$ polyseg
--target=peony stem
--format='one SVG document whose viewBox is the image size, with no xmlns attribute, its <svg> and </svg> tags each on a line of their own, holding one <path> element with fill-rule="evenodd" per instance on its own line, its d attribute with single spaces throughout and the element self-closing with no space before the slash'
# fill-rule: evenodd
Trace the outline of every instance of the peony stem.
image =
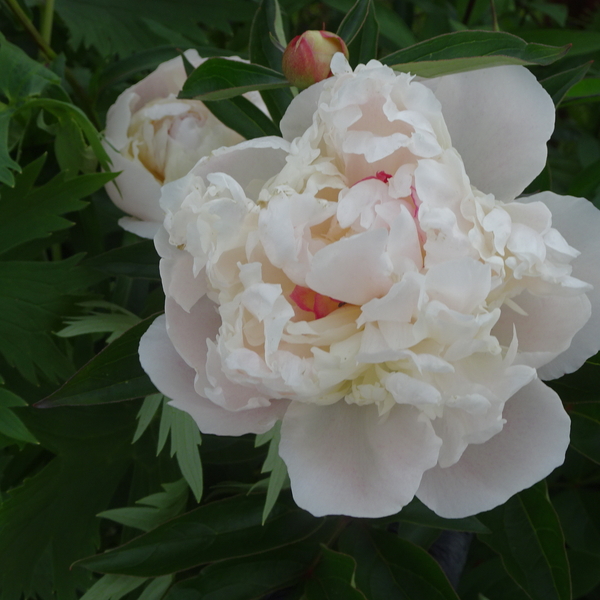
<svg viewBox="0 0 600 600">
<path fill-rule="evenodd" d="M 46 0 L 45 3 L 42 16 L 41 29 L 40 33 L 43 40 L 49 45 L 50 45 L 52 33 L 55 0 Z"/>
</svg>

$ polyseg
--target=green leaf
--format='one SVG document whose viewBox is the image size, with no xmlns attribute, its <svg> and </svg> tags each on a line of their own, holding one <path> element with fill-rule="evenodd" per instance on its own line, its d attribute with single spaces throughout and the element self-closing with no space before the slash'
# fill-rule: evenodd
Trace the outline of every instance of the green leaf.
<svg viewBox="0 0 600 600">
<path fill-rule="evenodd" d="M 323 524 L 323 520 L 316 519 L 303 511 L 278 504 L 266 524 L 261 526 L 261 521 L 264 499 L 261 494 L 231 498 L 202 506 L 191 512 L 175 518 L 170 521 L 118 548 L 100 555 L 84 559 L 79 564 L 89 569 L 107 573 L 117 573 L 142 576 L 156 576 L 184 570 L 202 564 L 235 557 L 252 555 L 292 544 L 309 536 Z"/>
<path fill-rule="evenodd" d="M 580 598 L 593 591 L 600 583 L 600 556 L 582 551 L 568 548 L 567 553 L 571 569 L 573 593 L 573 598 Z"/>
<path fill-rule="evenodd" d="M 74 303 L 74 295 L 89 285 L 97 281 L 97 277 L 77 266 L 80 257 L 76 256 L 67 260 L 51 262 L 0 262 L 0 354 L 26 378 L 35 383 L 39 373 L 51 380 L 68 377 L 73 370 L 70 361 L 57 346 L 51 331 L 57 329 L 62 315 L 71 311 Z"/>
<path fill-rule="evenodd" d="M 549 29 L 544 28 L 533 30 L 523 30 L 519 31 L 519 35 L 525 40 L 529 42 L 558 46 L 571 46 L 569 53 L 569 57 L 579 56 L 594 53 L 600 51 L 600 40 L 597 32 L 590 30 L 581 30 Z"/>
<path fill-rule="evenodd" d="M 567 93 L 565 99 L 568 103 L 573 103 L 596 100 L 600 97 L 600 78 L 588 78 L 574 85 Z"/>
<path fill-rule="evenodd" d="M 250 35 L 250 59 L 252 63 L 264 66 L 281 73 L 283 51 L 274 40 L 284 48 L 287 44 L 284 33 L 280 7 L 277 0 L 262 0 L 255 14 Z M 293 98 L 291 88 L 274 89 L 261 91 L 261 95 L 275 123 L 279 123 Z"/>
<path fill-rule="evenodd" d="M 215 116 L 226 125 L 247 139 L 252 139 L 258 137 L 273 135 L 279 136 L 280 132 L 278 127 L 262 111 L 246 98 L 240 96 L 238 97 L 217 101 L 205 101 L 204 103 Z"/>
<path fill-rule="evenodd" d="M 34 444 L 38 444 L 39 443 L 16 414 L 8 408 L 0 406 L 0 434 L 17 441 Z M 2 393 L 6 390 L 0 390 Z"/>
<path fill-rule="evenodd" d="M 21 484 L 9 491 L 0 506 L 0 597 L 5 600 L 24 596 L 28 598 L 36 597 L 35 592 L 54 589 L 56 594 L 42 593 L 42 597 L 52 596 L 64 600 L 74 600 L 79 596 L 75 590 L 89 587 L 89 574 L 83 569 L 70 569 L 73 562 L 93 552 L 99 543 L 98 530 L 100 522 L 95 515 L 106 506 L 126 471 L 131 459 L 130 439 L 134 426 L 135 411 L 131 405 L 89 407 L 85 409 L 63 408 L 52 411 L 40 411 L 34 408 L 24 409 L 21 416 L 26 425 L 44 447 L 57 455 Z"/>
<path fill-rule="evenodd" d="M 479 516 L 480 520 L 491 530 L 492 534 L 480 534 L 478 538 L 499 554 L 508 573 L 519 586 L 534 600 L 570 600 L 571 596 L 569 566 L 566 554 L 563 535 L 558 518 L 547 496 L 545 481 L 541 482 L 513 497 L 506 504 Z"/>
<path fill-rule="evenodd" d="M 270 472 L 270 476 L 268 482 L 262 521 L 264 524 L 277 500 L 282 489 L 287 479 L 287 467 L 279 455 L 278 451 L 280 439 L 280 434 L 281 422 L 278 421 L 272 429 L 256 438 L 256 448 L 269 441 L 269 449 L 260 473 Z"/>
<path fill-rule="evenodd" d="M 248 22 L 253 18 L 254 4 L 240 0 L 230 0 L 226 3 L 204 3 L 200 5 L 194 0 L 172 0 L 166 4 L 163 0 L 56 0 L 56 10 L 69 29 L 71 47 L 76 49 L 82 44 L 88 48 L 92 46 L 98 49 L 102 56 L 108 56 L 116 53 L 123 56 L 165 44 L 176 38 L 178 44 L 197 45 L 205 43 L 206 38 L 197 24 L 202 23 L 227 34 L 232 34 L 231 22 Z"/>
<path fill-rule="evenodd" d="M 45 67 L 39 62 L 31 58 L 20 48 L 12 44 L 0 33 L 0 70 L 2 77 L 0 81 L 0 90 L 12 105 L 20 100 L 32 96 L 38 96 L 50 86 L 60 86 L 61 81 L 59 76 Z"/>
<path fill-rule="evenodd" d="M 425 77 L 432 77 L 500 65 L 530 65 L 534 64 L 545 65 L 552 63 L 565 55 L 568 49 L 538 44 L 528 43 L 516 36 L 503 32 L 471 31 L 461 31 L 442 35 L 416 44 L 380 59 L 382 63 L 390 66 L 394 69 Z"/>
<path fill-rule="evenodd" d="M 6 107 L 0 107 L 0 183 L 10 186 L 14 186 L 14 176 L 10 170 L 20 172 L 21 168 L 19 164 L 10 157 L 8 145 L 8 138 L 10 123 L 15 111 Z"/>
<path fill-rule="evenodd" d="M 377 2 L 374 5 L 377 20 L 380 26 L 381 35 L 390 43 L 395 47 L 405 47 L 416 43 L 417 40 L 414 34 L 397 12 L 385 4 Z M 334 8 L 344 14 L 347 14 L 355 4 L 355 0 L 325 0 L 325 4 Z"/>
<path fill-rule="evenodd" d="M 600 465 L 600 402 L 592 402 L 588 403 L 580 403 L 570 406 L 568 411 L 571 418 L 571 445 L 579 452 L 596 463 Z"/>
<path fill-rule="evenodd" d="M 138 577 L 133 577 L 122 575 L 103 575 L 81 598 L 81 600 L 119 600 L 129 593 L 142 585 L 146 581 Z"/>
<path fill-rule="evenodd" d="M 201 437 L 198 426 L 189 414 L 165 403 L 163 406 L 162 419 L 168 419 L 171 439 L 171 457 L 175 456 L 181 472 L 193 493 L 197 503 L 201 500 L 203 489 L 203 480 L 202 467 L 198 448 L 201 444 Z"/>
<path fill-rule="evenodd" d="M 109 167 L 111 162 L 100 140 L 99 134 L 87 116 L 82 110 L 70 103 L 50 98 L 31 98 L 23 107 L 23 109 L 43 109 L 49 112 L 58 118 L 61 123 L 70 122 L 78 127 L 95 154 L 102 167 L 106 171 L 110 171 Z"/>
<path fill-rule="evenodd" d="M 151 581 L 137 600 L 163 600 L 164 595 L 171 585 L 173 578 L 170 574 L 166 576 L 158 577 Z"/>
<path fill-rule="evenodd" d="M 178 97 L 187 99 L 192 98 L 203 101 L 221 100 L 235 97 L 253 90 L 269 90 L 291 86 L 285 77 L 279 72 L 264 66 L 239 62 L 220 58 L 210 58 L 198 67 L 187 79 Z"/>
<path fill-rule="evenodd" d="M 376 16 L 373 0 L 366 2 L 363 0 L 357 0 L 368 8 L 360 29 L 348 45 L 350 60 L 350 64 L 354 67 L 359 64 L 366 64 L 368 61 L 377 57 L 379 26 Z"/>
<path fill-rule="evenodd" d="M 152 394 L 146 397 L 137 415 L 138 423 L 132 442 L 135 443 L 144 433 L 155 415 L 158 409 L 163 403 L 164 396 L 159 393 L 155 394 Z"/>
<path fill-rule="evenodd" d="M 572 87 L 582 80 L 592 64 L 592 62 L 588 62 L 574 68 L 566 70 L 541 80 L 540 82 L 544 88 L 551 96 L 556 107 L 559 106 Z"/>
<path fill-rule="evenodd" d="M 79 176 L 66 180 L 64 174 L 60 174 L 44 185 L 34 188 L 33 183 L 37 177 L 45 161 L 45 154 L 23 169 L 22 175 L 17 176 L 15 188 L 5 188 L 1 189 L 0 214 L 0 254 L 28 241 L 49 236 L 53 232 L 70 227 L 73 223 L 60 216 L 68 212 L 80 210 L 86 206 L 81 200 L 100 188 L 116 176 L 111 173 L 97 173 Z"/>
<path fill-rule="evenodd" d="M 199 575 L 175 584 L 164 600 L 263 600 L 265 596 L 278 590 L 286 589 L 302 580 L 319 555 L 321 542 L 331 539 L 337 525 L 335 520 L 328 520 L 312 535 L 300 542 L 278 549 L 249 556 L 217 562 L 204 568 Z"/>
<path fill-rule="evenodd" d="M 600 558 L 600 513 L 597 508 L 600 504 L 600 492 L 590 489 L 581 488 L 565 490 L 553 498 L 553 504 L 559 516 L 566 541 L 570 548 L 594 554 Z"/>
<path fill-rule="evenodd" d="M 356 589 L 353 583 L 356 567 L 356 562 L 352 557 L 329 549 L 323 545 L 321 550 L 322 554 L 319 562 L 307 582 L 305 588 L 305 594 L 306 600 L 366 600 L 364 594 Z"/>
<path fill-rule="evenodd" d="M 145 319 L 130 329 L 110 344 L 78 371 L 59 389 L 36 405 L 41 408 L 71 405 L 90 405 L 124 401 L 155 393 L 155 388 L 139 363 L 138 348 L 140 339 L 157 316 L 154 315 Z"/>
<path fill-rule="evenodd" d="M 372 0 L 356 0 L 351 9 L 347 12 L 336 33 L 344 40 L 347 45 L 350 45 L 354 39 L 358 36 L 365 24 L 369 15 L 374 9 Z"/>
<path fill-rule="evenodd" d="M 339 546 L 341 551 L 353 557 L 357 562 L 356 579 L 357 588 L 370 600 L 455 600 L 459 599 L 438 564 L 426 551 L 405 540 L 389 533 L 370 528 L 354 522 L 341 534 Z"/>
<path fill-rule="evenodd" d="M 446 519 L 437 515 L 416 498 L 415 498 L 398 513 L 375 522 L 384 524 L 399 521 L 427 527 L 437 529 L 460 531 L 464 531 L 476 533 L 489 533 L 489 529 L 475 517 L 470 517 L 459 519 Z"/>
<path fill-rule="evenodd" d="M 86 267 L 89 267 L 110 275 L 156 280 L 160 280 L 158 261 L 158 257 L 152 240 L 146 240 L 114 249 L 91 258 L 84 263 Z"/>
<path fill-rule="evenodd" d="M 549 381 L 548 385 L 553 388 L 567 405 L 567 410 L 569 410 L 569 404 L 574 403 L 596 401 L 600 401 L 600 391 L 598 388 L 598 382 L 600 375 L 600 354 L 589 359 L 575 372 L 564 376 L 556 380 Z"/>
<path fill-rule="evenodd" d="M 494 556 L 493 558 L 477 563 L 473 566 L 468 565 L 461 577 L 458 589 L 461 598 L 468 599 L 487 600 L 491 597 L 495 600 L 530 600 L 529 596 L 511 579 L 504 568 L 500 557 Z"/>
<path fill-rule="evenodd" d="M 112 509 L 101 512 L 97 515 L 124 525 L 146 531 L 150 531 L 166 521 L 182 513 L 186 506 L 188 495 L 188 484 L 182 479 L 178 482 L 162 484 L 164 491 L 140 499 L 135 503 L 143 506 L 136 507 L 128 507 Z"/>
</svg>

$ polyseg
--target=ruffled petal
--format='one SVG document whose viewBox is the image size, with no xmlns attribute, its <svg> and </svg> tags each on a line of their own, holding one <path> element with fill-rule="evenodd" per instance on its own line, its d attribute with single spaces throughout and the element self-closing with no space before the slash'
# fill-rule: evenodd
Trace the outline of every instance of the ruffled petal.
<svg viewBox="0 0 600 600">
<path fill-rule="evenodd" d="M 567 196 L 559 196 L 549 191 L 521 199 L 525 202 L 543 201 L 552 212 L 552 224 L 562 235 L 570 245 L 580 251 L 581 255 L 572 262 L 574 276 L 594 286 L 594 288 L 586 294 L 591 303 L 591 317 L 584 327 L 580 329 L 574 337 L 569 348 L 551 362 L 543 366 L 539 371 L 539 376 L 546 380 L 556 378 L 576 370 L 590 357 L 600 351 L 600 268 L 600 239 L 598 235 L 600 228 L 600 212 L 589 200 Z"/>
<path fill-rule="evenodd" d="M 537 379 L 518 392 L 507 402 L 503 415 L 506 420 L 503 430 L 484 444 L 470 444 L 457 464 L 443 469 L 437 466 L 425 473 L 416 496 L 440 516 L 447 518 L 461 518 L 489 510 L 503 503 L 516 493 L 529 487 L 546 476 L 562 463 L 569 443 L 570 421 L 557 394 Z"/>
<path fill-rule="evenodd" d="M 307 285 L 319 293 L 343 302 L 359 305 L 386 294 L 393 284 L 389 277 L 392 270 L 392 264 L 385 251 L 388 238 L 387 230 L 379 228 L 355 235 L 330 244 L 316 253 L 313 258 L 310 271 L 306 277 Z"/>
<path fill-rule="evenodd" d="M 270 407 L 234 412 L 228 411 L 216 405 L 209 400 L 198 395 L 193 386 L 195 373 L 177 353 L 167 334 L 165 316 L 159 316 L 140 340 L 139 354 L 141 365 L 159 391 L 172 400 L 171 405 L 190 414 L 202 432 L 208 434 L 237 436 L 249 433 L 265 433 L 284 415 L 287 405 L 286 401 L 273 401 Z"/>
<path fill-rule="evenodd" d="M 544 167 L 547 154 L 546 143 L 553 132 L 555 113 L 554 105 L 549 95 L 526 68 L 519 66 L 501 66 L 445 76 L 422 82 L 432 89 L 442 105 L 442 111 L 452 139 L 452 144 L 461 155 L 472 184 L 484 193 L 491 193 L 501 200 L 511 200 L 518 196 Z"/>
<path fill-rule="evenodd" d="M 434 433 L 430 422 L 418 420 L 418 410 L 407 406 L 393 408 L 385 419 L 379 418 L 376 407 L 349 405 L 341 401 L 328 406 L 318 406 L 296 402 L 290 406 L 282 424 L 279 452 L 288 467 L 294 499 L 299 506 L 318 516 L 329 514 L 342 514 L 358 517 L 379 517 L 395 513 L 412 499 L 424 472 L 436 463 L 441 442 Z"/>
</svg>

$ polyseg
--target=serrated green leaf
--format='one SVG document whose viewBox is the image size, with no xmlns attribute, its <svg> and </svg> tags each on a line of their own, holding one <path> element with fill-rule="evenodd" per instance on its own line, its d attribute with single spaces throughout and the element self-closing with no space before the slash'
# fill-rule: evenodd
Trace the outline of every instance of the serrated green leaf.
<svg viewBox="0 0 600 600">
<path fill-rule="evenodd" d="M 356 586 L 370 600 L 455 600 L 459 599 L 438 564 L 426 551 L 397 536 L 356 523 L 349 526 L 341 535 L 339 545 L 341 551 L 353 557 L 357 562 L 356 579 Z"/>
<path fill-rule="evenodd" d="M 600 492 L 590 489 L 580 488 L 576 489 L 565 490 L 553 498 L 553 504 L 559 516 L 561 525 L 566 541 L 570 548 L 594 554 L 600 558 L 600 513 L 597 508 L 600 504 Z"/>
<path fill-rule="evenodd" d="M 246 22 L 252 19 L 254 8 L 253 4 L 239 0 L 230 0 L 226 3 L 204 3 L 200 6 L 193 0 L 173 0 L 167 3 L 160 0 L 56 0 L 56 11 L 68 26 L 71 36 L 70 44 L 75 50 L 82 44 L 88 47 L 94 46 L 104 57 L 115 53 L 124 56 L 174 41 L 170 35 L 176 34 L 176 44 L 186 43 L 189 47 L 206 43 L 206 37 L 197 24 L 202 23 L 227 34 L 231 34 L 231 22 Z"/>
<path fill-rule="evenodd" d="M 81 200 L 100 188 L 115 176 L 110 173 L 99 173 L 79 176 L 68 180 L 60 173 L 49 182 L 35 189 L 32 185 L 45 160 L 44 155 L 23 169 L 23 173 L 16 177 L 15 188 L 5 188 L 1 189 L 0 214 L 0 254 L 31 240 L 48 236 L 53 232 L 70 227 L 72 223 L 61 216 L 68 212 L 80 210 L 86 206 Z"/>
<path fill-rule="evenodd" d="M 278 504 L 266 524 L 261 526 L 261 520 L 264 501 L 263 496 L 242 496 L 208 504 L 172 520 L 118 548 L 100 555 L 85 559 L 78 564 L 92 570 L 108 573 L 118 573 L 142 576 L 153 576 L 167 574 L 187 569 L 202 564 L 239 556 L 247 556 L 292 544 L 309 536 L 323 524 L 323 520 L 314 518 L 303 511 Z"/>
<path fill-rule="evenodd" d="M 9 492 L 0 506 L 0 598 L 34 597 L 34 592 L 41 589 L 55 590 L 56 597 L 62 600 L 74 600 L 79 597 L 75 590 L 89 587 L 89 576 L 83 569 L 70 570 L 74 561 L 93 552 L 97 546 L 99 521 L 95 514 L 106 506 L 130 463 L 130 437 L 133 431 L 135 411 L 129 405 L 90 407 L 85 409 L 63 408 L 52 411 L 41 411 L 31 408 L 22 411 L 21 418 L 42 445 L 57 455 L 37 473 Z"/>
<path fill-rule="evenodd" d="M 0 32 L 0 70 L 2 77 L 0 81 L 0 90 L 12 105 L 22 99 L 40 94 L 50 86 L 60 86 L 60 77 L 26 54 L 22 49 L 7 41 L 5 37 Z"/>
<path fill-rule="evenodd" d="M 159 393 L 155 394 L 152 394 L 146 397 L 137 415 L 138 423 L 132 442 L 135 443 L 143 434 L 154 417 L 158 409 L 163 403 L 163 395 Z"/>
<path fill-rule="evenodd" d="M 212 101 L 232 98 L 254 90 L 271 90 L 291 86 L 286 78 L 279 72 L 261 65 L 245 63 L 219 58 L 210 58 L 198 67 L 187 79 L 178 97 L 186 99 L 192 98 L 203 101 Z"/>
<path fill-rule="evenodd" d="M 270 476 L 268 482 L 262 521 L 265 522 L 277 500 L 282 489 L 287 479 L 287 467 L 279 455 L 278 451 L 280 439 L 280 434 L 281 422 L 277 422 L 273 428 L 267 432 L 256 437 L 256 447 L 262 445 L 268 441 L 270 446 L 261 471 L 263 473 L 269 472 Z"/>
<path fill-rule="evenodd" d="M 490 529 L 491 534 L 479 534 L 479 539 L 499 554 L 508 573 L 519 586 L 534 600 L 570 600 L 571 594 L 569 566 L 565 550 L 564 539 L 558 518 L 548 498 L 544 481 L 515 496 L 502 506 L 479 516 L 480 520 Z"/>
<path fill-rule="evenodd" d="M 36 439 L 29 431 L 22 421 L 18 417 L 15 413 L 8 408 L 0 407 L 0 434 L 17 441 L 34 444 L 39 443 Z"/>
<path fill-rule="evenodd" d="M 58 329 L 61 316 L 73 309 L 74 295 L 98 280 L 94 275 L 77 266 L 80 257 L 76 256 L 64 261 L 46 262 L 0 262 L 0 354 L 26 378 L 35 383 L 40 373 L 50 380 L 68 377 L 72 371 L 71 363 L 57 346 L 50 331 Z"/>
<path fill-rule="evenodd" d="M 203 489 L 203 472 L 198 448 L 201 444 L 201 435 L 196 423 L 188 413 L 165 404 L 162 412 L 172 411 L 170 427 L 171 445 L 171 456 L 175 456 L 181 472 L 193 493 L 197 502 L 201 501 Z"/>
<path fill-rule="evenodd" d="M 305 587 L 305 594 L 306 600 L 366 600 L 365 595 L 356 589 L 353 583 L 356 567 L 356 562 L 352 557 L 322 546 L 320 559 L 315 569 L 309 577 Z"/>
<path fill-rule="evenodd" d="M 40 402 L 36 406 L 43 408 L 58 406 L 90 405 L 124 401 L 149 395 L 157 392 L 139 362 L 138 349 L 140 339 L 156 317 L 154 315 L 145 319 L 130 329 L 109 345 L 78 371 L 58 390 Z"/>
<path fill-rule="evenodd" d="M 566 54 L 568 48 L 529 43 L 514 35 L 503 32 L 475 31 L 460 31 L 442 35 L 416 44 L 382 58 L 381 62 L 397 70 L 425 77 L 433 77 L 501 65 L 547 65 L 557 60 Z"/>
</svg>

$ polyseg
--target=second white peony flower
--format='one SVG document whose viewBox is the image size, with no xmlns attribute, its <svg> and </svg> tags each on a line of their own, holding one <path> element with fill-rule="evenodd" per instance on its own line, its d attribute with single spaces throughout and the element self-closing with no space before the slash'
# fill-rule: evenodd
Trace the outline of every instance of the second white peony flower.
<svg viewBox="0 0 600 600">
<path fill-rule="evenodd" d="M 569 439 L 569 419 L 557 394 L 540 381 L 575 370 L 600 348 L 600 275 L 594 267 L 600 255 L 600 213 L 588 201 L 547 192 L 514 200 L 544 167 L 555 111 L 550 97 L 524 67 L 507 66 L 420 81 L 372 61 L 352 71 L 340 53 L 331 65 L 334 76 L 302 92 L 291 104 L 281 124 L 284 138 L 261 138 L 218 151 L 198 163 L 186 177 L 164 186 L 161 204 L 167 216 L 156 238 L 166 298 L 166 313 L 153 324 L 140 343 L 140 361 L 159 390 L 195 419 L 201 431 L 225 436 L 265 432 L 281 419 L 280 454 L 287 466 L 296 503 L 312 513 L 375 517 L 396 513 L 416 496 L 442 517 L 462 517 L 493 508 L 545 476 L 562 463 Z"/>
</svg>

